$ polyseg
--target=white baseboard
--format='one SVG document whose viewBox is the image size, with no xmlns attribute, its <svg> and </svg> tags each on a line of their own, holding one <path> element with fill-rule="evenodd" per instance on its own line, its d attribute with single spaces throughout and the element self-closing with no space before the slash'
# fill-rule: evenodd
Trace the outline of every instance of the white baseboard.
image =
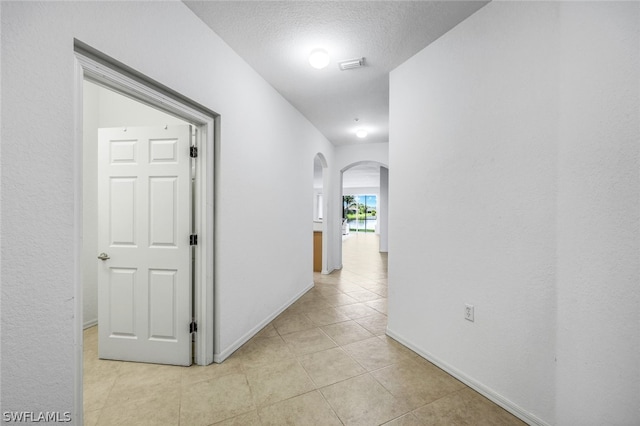
<svg viewBox="0 0 640 426">
<path fill-rule="evenodd" d="M 481 383 L 469 377 L 463 372 L 455 368 L 443 361 L 433 356 L 432 354 L 417 347 L 405 339 L 400 335 L 387 328 L 386 334 L 390 337 L 399 342 L 460 381 L 503 408 L 530 425 L 545 426 L 550 426 L 550 424 L 523 409 L 519 406 Z"/>
<path fill-rule="evenodd" d="M 91 327 L 96 326 L 98 323 L 97 317 L 96 319 L 90 320 L 83 323 L 83 329 L 87 329 Z"/>
<path fill-rule="evenodd" d="M 314 287 L 314 283 L 312 281 L 309 285 L 287 302 L 278 310 L 270 315 L 248 332 L 227 348 L 219 353 L 214 353 L 214 363 L 221 363 L 231 355 L 238 349 L 253 337 L 271 322 L 279 315 L 306 293 Z"/>
</svg>

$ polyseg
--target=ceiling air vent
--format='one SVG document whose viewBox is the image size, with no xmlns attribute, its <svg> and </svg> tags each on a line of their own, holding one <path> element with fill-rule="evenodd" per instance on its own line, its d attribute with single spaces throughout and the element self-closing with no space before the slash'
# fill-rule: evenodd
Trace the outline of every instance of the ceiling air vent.
<svg viewBox="0 0 640 426">
<path fill-rule="evenodd" d="M 347 70 L 361 67 L 365 65 L 365 59 L 363 56 L 362 58 L 358 58 L 349 60 L 342 61 L 338 63 L 340 69 L 344 71 L 345 70 Z"/>
</svg>

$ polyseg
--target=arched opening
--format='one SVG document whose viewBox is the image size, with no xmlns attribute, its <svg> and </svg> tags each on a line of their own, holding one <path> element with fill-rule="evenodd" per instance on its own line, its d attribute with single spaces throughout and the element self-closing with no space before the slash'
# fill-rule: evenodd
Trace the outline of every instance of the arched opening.
<svg viewBox="0 0 640 426">
<path fill-rule="evenodd" d="M 379 252 L 384 253 L 388 252 L 388 181 L 389 171 L 387 165 L 374 161 L 359 161 L 351 164 L 341 170 L 342 235 L 343 241 L 354 235 L 363 234 L 375 234 L 379 240 L 378 244 Z"/>
</svg>

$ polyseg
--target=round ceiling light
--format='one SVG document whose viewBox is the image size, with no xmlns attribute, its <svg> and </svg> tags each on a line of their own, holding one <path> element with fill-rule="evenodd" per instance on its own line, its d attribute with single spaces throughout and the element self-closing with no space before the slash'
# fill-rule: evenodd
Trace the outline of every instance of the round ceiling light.
<svg viewBox="0 0 640 426">
<path fill-rule="evenodd" d="M 356 131 L 356 135 L 357 137 L 362 139 L 367 137 L 368 136 L 368 132 L 364 129 L 359 129 L 357 130 Z"/>
<path fill-rule="evenodd" d="M 317 69 L 321 69 L 326 67 L 329 63 L 330 59 L 327 51 L 323 49 L 314 49 L 310 54 L 309 58 L 309 62 L 311 66 Z"/>
</svg>

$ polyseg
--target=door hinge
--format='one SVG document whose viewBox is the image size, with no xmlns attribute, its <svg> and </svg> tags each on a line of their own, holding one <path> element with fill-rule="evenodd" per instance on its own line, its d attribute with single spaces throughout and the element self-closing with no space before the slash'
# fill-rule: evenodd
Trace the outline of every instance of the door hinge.
<svg viewBox="0 0 640 426">
<path fill-rule="evenodd" d="M 190 149 L 190 157 L 193 158 L 197 158 L 198 156 L 198 148 L 195 146 L 191 146 Z"/>
<path fill-rule="evenodd" d="M 190 245 L 192 246 L 197 245 L 198 241 L 198 239 L 197 234 L 191 234 L 190 237 Z"/>
<path fill-rule="evenodd" d="M 197 332 L 197 323 L 194 321 L 193 320 L 190 324 L 189 329 L 190 331 L 188 332 L 193 333 Z"/>
</svg>

